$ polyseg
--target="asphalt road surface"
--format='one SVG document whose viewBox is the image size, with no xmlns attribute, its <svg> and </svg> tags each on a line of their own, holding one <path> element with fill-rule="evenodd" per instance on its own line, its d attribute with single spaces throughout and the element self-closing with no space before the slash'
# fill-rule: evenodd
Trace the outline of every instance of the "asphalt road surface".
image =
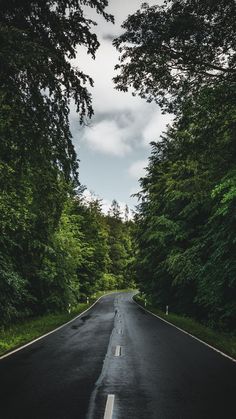
<svg viewBox="0 0 236 419">
<path fill-rule="evenodd" d="M 0 419 L 7 419 L 196 419 L 236 419 L 236 364 L 194 339 L 144 311 L 132 301 L 132 293 L 118 293 L 104 297 L 86 313 L 68 325 L 26 348 L 0 361 Z"/>
</svg>

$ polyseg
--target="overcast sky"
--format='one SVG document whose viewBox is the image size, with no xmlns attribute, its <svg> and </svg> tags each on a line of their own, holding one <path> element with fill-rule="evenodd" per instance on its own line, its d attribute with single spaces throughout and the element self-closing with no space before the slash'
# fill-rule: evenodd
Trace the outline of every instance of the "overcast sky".
<svg viewBox="0 0 236 419">
<path fill-rule="evenodd" d="M 78 116 L 71 110 L 71 127 L 75 146 L 80 162 L 80 182 L 87 186 L 88 190 L 94 193 L 104 200 L 105 209 L 109 206 L 111 201 L 115 198 L 122 204 L 127 203 L 132 209 L 136 204 L 136 199 L 129 196 L 138 191 L 139 187 L 138 179 L 144 174 L 144 168 L 147 164 L 147 159 L 150 154 L 150 141 L 157 140 L 169 121 L 171 116 L 161 114 L 159 107 L 155 104 L 148 104 L 143 99 L 133 96 L 129 93 L 123 93 L 115 91 L 112 79 L 115 74 L 114 67 L 118 60 L 118 53 L 112 45 L 112 39 L 122 33 L 121 25 L 128 15 L 133 13 L 139 8 L 143 1 L 137 0 L 110 0 L 108 11 L 115 16 L 115 25 L 106 22 L 101 18 L 96 16 L 97 26 L 95 30 L 101 45 L 97 53 L 95 62 L 88 56 L 85 50 L 79 50 L 75 64 L 94 79 L 94 86 L 91 90 L 93 101 L 93 106 L 95 114 L 87 128 L 79 125 Z M 162 1 L 152 0 L 149 4 L 163 3 Z"/>
</svg>

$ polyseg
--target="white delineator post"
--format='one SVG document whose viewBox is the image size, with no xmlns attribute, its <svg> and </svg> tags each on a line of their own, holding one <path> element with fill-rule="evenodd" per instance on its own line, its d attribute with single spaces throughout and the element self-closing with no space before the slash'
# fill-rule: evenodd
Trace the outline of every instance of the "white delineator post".
<svg viewBox="0 0 236 419">
<path fill-rule="evenodd" d="M 169 313 L 169 307 L 170 306 L 166 305 L 166 315 L 170 314 Z"/>
</svg>

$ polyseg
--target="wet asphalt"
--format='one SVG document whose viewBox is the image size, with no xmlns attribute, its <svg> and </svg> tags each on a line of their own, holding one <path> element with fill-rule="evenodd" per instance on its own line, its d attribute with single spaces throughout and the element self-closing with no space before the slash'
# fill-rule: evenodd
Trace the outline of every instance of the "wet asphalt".
<svg viewBox="0 0 236 419">
<path fill-rule="evenodd" d="M 103 419 L 108 394 L 115 395 L 112 419 L 236 419 L 236 364 L 194 339 L 146 312 L 132 301 L 132 293 L 116 293 L 102 298 L 86 313 L 61 329 L 26 348 L 0 361 L 0 419 Z"/>
</svg>

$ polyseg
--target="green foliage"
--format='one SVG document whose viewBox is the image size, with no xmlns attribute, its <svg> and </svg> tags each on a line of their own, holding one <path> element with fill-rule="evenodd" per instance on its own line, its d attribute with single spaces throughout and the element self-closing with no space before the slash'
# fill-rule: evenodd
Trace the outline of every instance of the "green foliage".
<svg viewBox="0 0 236 419">
<path fill-rule="evenodd" d="M 154 100 L 162 106 L 177 113 L 174 125 L 160 141 L 153 144 L 147 176 L 141 180 L 142 192 L 138 195 L 141 201 L 137 218 L 137 231 L 138 253 L 137 276 L 141 288 L 155 303 L 171 305 L 175 311 L 194 316 L 215 326 L 232 328 L 235 314 L 235 221 L 234 217 L 235 195 L 235 70 L 235 22 L 232 18 L 235 11 L 235 4 L 232 0 L 209 2 L 173 0 L 165 2 L 163 6 L 150 6 L 146 4 L 123 24 L 126 31 L 114 42 L 122 54 L 121 64 L 116 67 L 122 72 L 115 79 L 118 88 L 125 91 L 130 86 L 149 101 Z"/>
<path fill-rule="evenodd" d="M 13 319 L 19 319 L 23 318 L 31 313 L 26 306 L 26 302 L 29 301 L 30 297 L 27 291 L 27 282 L 17 273 L 16 269 L 12 266 L 10 258 L 7 258 L 0 255 L 0 279 L 1 277 L 0 286 L 0 312 L 1 324 L 7 323 Z"/>
<path fill-rule="evenodd" d="M 171 306 L 174 311 L 195 317 L 215 327 L 234 329 L 236 311 L 235 214 L 236 192 L 235 181 L 236 156 L 235 125 L 236 117 L 235 74 L 235 2 L 231 0 L 220 1 L 166 0 L 162 6 L 144 4 L 134 15 L 130 15 L 123 25 L 125 32 L 113 42 L 121 54 L 120 64 L 115 67 L 121 72 L 114 80 L 118 89 L 126 91 L 130 87 L 148 101 L 156 101 L 163 109 L 177 114 L 174 123 L 158 142 L 153 142 L 147 175 L 140 180 L 142 190 L 138 195 L 140 202 L 136 219 L 137 227 L 136 238 L 138 247 L 137 254 L 137 277 L 141 289 L 154 304 Z"/>
<path fill-rule="evenodd" d="M 119 205 L 115 199 L 112 203 L 111 208 L 106 219 L 108 231 L 109 256 L 110 264 L 107 271 L 118 278 L 118 283 L 121 288 L 128 288 L 133 285 L 135 276 L 135 264 L 136 260 L 135 256 L 134 233 L 134 225 L 132 221 L 122 221 L 121 216 L 121 211 Z"/>
<path fill-rule="evenodd" d="M 108 252 L 108 237 L 104 217 L 101 211 L 101 205 L 99 201 L 96 200 L 89 203 L 85 206 L 81 206 L 77 208 L 77 211 L 81 211 L 83 217 L 81 225 L 81 229 L 83 236 L 82 253 L 83 259 L 81 265 L 78 267 L 77 272 L 80 284 L 80 290 L 82 297 L 85 297 L 92 294 L 99 289 L 99 285 L 105 272 L 106 272 L 109 259 Z"/>
<path fill-rule="evenodd" d="M 195 317 L 215 327 L 233 329 L 236 310 L 235 299 L 236 295 L 235 232 L 235 220 L 236 186 L 235 167 L 236 146 L 234 129 L 235 123 L 235 102 L 234 92 L 219 86 L 213 90 L 209 88 L 202 91 L 197 100 L 185 104 L 182 115 L 176 118 L 174 125 L 160 141 L 152 144 L 152 151 L 147 176 L 141 180 L 142 191 L 139 195 L 141 202 L 137 219 L 138 263 L 137 272 L 139 285 L 152 301 L 163 306 L 170 305 L 173 311 Z M 220 97 L 222 106 L 217 107 Z"/>
<path fill-rule="evenodd" d="M 118 277 L 110 273 L 104 273 L 103 277 L 102 278 L 99 282 L 99 289 L 108 290 L 114 290 L 117 288 L 121 288 L 122 286 L 122 281 L 119 281 L 120 278 L 116 278 Z"/>
<path fill-rule="evenodd" d="M 236 25 L 235 21 L 236 7 L 234 0 L 216 0 L 212 1 L 192 0 L 166 0 L 162 6 L 156 5 L 150 6 L 145 2 L 135 14 L 128 16 L 127 20 L 123 23 L 124 33 L 113 42 L 121 54 L 120 63 L 116 67 L 120 73 L 114 79 L 118 90 L 127 91 L 129 86 L 142 97 L 149 101 L 153 100 L 169 111 L 177 111 L 183 105 L 187 98 L 192 98 L 205 86 L 225 85 L 236 82 L 235 52 L 236 32 Z"/>
<path fill-rule="evenodd" d="M 229 172 L 215 187 L 212 192 L 212 211 L 205 229 L 204 240 L 204 251 L 209 253 L 209 258 L 205 260 L 198 286 L 197 302 L 204 306 L 208 311 L 211 324 L 215 325 L 219 318 L 221 327 L 226 327 L 235 328 L 236 304 L 236 278 L 235 280 L 236 264 L 235 258 L 236 250 L 236 240 L 235 236 L 236 226 L 235 212 L 236 198 L 236 174 L 234 169 Z"/>
<path fill-rule="evenodd" d="M 80 226 L 79 224 L 80 220 L 70 215 L 69 208 L 70 203 L 68 202 L 62 214 L 58 228 L 55 233 L 50 244 L 46 248 L 39 275 L 41 298 L 43 311 L 49 311 L 62 310 L 67 308 L 69 303 L 74 304 L 78 302 L 79 288 L 79 283 L 77 275 L 77 270 L 82 261 L 81 248 L 82 248 Z"/>
<path fill-rule="evenodd" d="M 78 46 L 83 46 L 94 59 L 99 43 L 91 28 L 97 23 L 86 17 L 86 8 L 92 8 L 107 21 L 113 21 L 113 17 L 105 12 L 108 0 L 64 1 L 46 0 L 46 1 L 1 2 L 0 19 L 0 59 L 1 63 L 0 86 L 0 232 L 0 315 L 2 324 L 10 323 L 19 318 L 43 313 L 67 310 L 69 305 L 74 305 L 88 297 L 101 287 L 115 288 L 124 284 L 125 267 L 130 263 L 131 250 L 127 233 L 126 253 L 118 242 L 122 235 L 117 233 L 117 241 L 113 245 L 123 262 L 114 267 L 116 259 L 110 260 L 110 226 L 102 212 L 100 203 L 96 200 L 86 204 L 81 197 L 81 190 L 75 194 L 78 183 L 78 163 L 69 126 L 69 106 L 74 103 L 81 123 L 93 114 L 90 94 L 87 87 L 93 84 L 92 78 L 73 65 L 72 60 L 77 57 Z M 123 223 L 120 217 L 117 231 L 123 229 Z"/>
</svg>

